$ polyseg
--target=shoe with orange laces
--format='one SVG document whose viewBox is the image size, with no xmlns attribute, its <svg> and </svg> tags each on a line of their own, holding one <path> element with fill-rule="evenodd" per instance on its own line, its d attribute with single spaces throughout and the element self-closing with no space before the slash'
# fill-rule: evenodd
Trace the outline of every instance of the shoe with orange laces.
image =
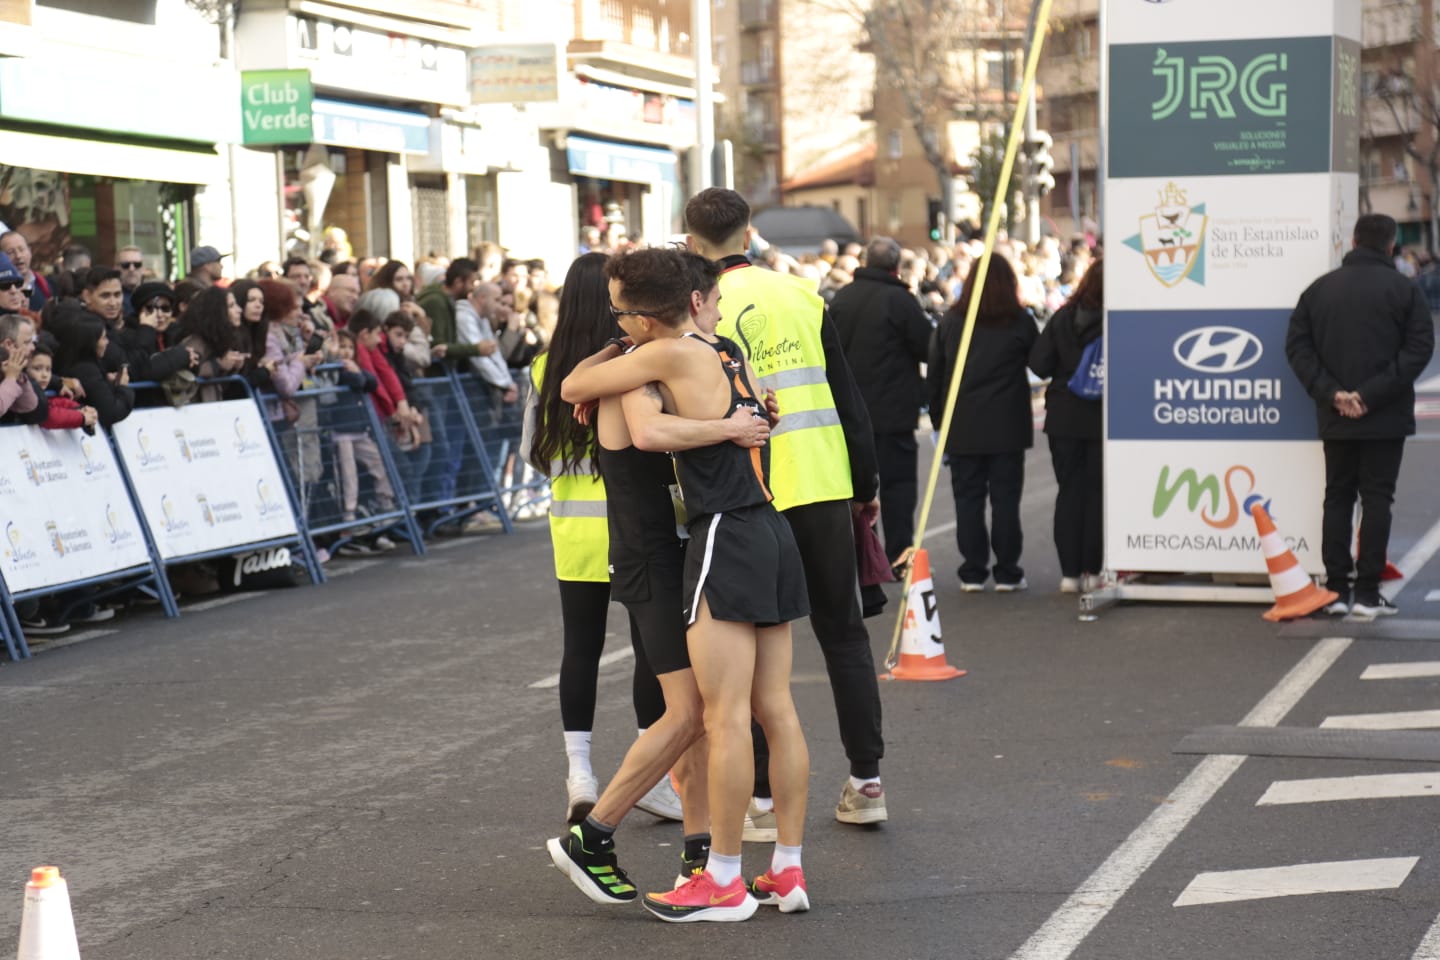
<svg viewBox="0 0 1440 960">
<path fill-rule="evenodd" d="M 737 877 L 728 885 L 720 888 L 707 870 L 693 874 L 689 880 L 674 891 L 647 894 L 643 902 L 646 909 L 663 921 L 677 923 L 703 921 L 736 922 L 749 919 L 758 907 L 756 900 L 751 896 L 742 879 Z"/>
<path fill-rule="evenodd" d="M 807 890 L 802 868 L 797 866 L 791 866 L 775 874 L 769 871 L 754 880 L 750 886 L 750 891 L 759 904 L 777 906 L 782 913 L 804 912 L 810 908 Z"/>
</svg>

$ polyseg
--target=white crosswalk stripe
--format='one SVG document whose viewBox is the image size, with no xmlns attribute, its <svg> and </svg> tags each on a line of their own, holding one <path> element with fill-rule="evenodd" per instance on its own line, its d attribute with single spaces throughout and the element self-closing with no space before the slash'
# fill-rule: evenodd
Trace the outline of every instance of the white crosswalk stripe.
<svg viewBox="0 0 1440 960">
<path fill-rule="evenodd" d="M 1440 677 L 1440 661 L 1421 661 L 1415 662 L 1376 664 L 1369 665 L 1361 676 L 1361 680 L 1377 680 Z"/>
<path fill-rule="evenodd" d="M 1173 904 L 1177 907 L 1327 893 L 1393 889 L 1401 886 L 1418 861 L 1418 856 L 1301 864 L 1257 869 L 1209 872 L 1198 874 Z"/>
<path fill-rule="evenodd" d="M 1440 796 L 1440 772 L 1426 772 L 1275 781 L 1258 801 L 1256 805 L 1275 805 L 1424 796 Z"/>
<path fill-rule="evenodd" d="M 1440 710 L 1423 710 L 1382 713 L 1329 716 L 1322 723 L 1320 727 L 1334 729 L 1398 730 L 1440 728 Z"/>
</svg>

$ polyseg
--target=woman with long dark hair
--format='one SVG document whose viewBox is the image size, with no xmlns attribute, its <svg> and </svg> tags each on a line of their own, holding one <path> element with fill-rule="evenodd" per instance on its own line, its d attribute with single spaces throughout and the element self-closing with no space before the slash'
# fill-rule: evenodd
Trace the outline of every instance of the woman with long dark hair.
<svg viewBox="0 0 1440 960">
<path fill-rule="evenodd" d="M 525 424 L 530 438 L 528 459 L 535 468 L 551 478 L 552 502 L 549 520 L 561 605 L 563 644 L 559 688 L 562 723 L 569 767 L 567 779 L 567 820 L 577 824 L 587 816 L 598 798 L 598 783 L 591 768 L 590 753 L 598 677 L 611 591 L 608 568 L 609 543 L 605 487 L 596 470 L 596 443 L 594 427 L 576 421 L 572 405 L 561 400 L 560 384 L 576 365 L 622 333 L 610 311 L 604 254 L 586 254 L 573 262 L 564 283 L 555 335 L 547 349 L 531 365 L 535 402 Z M 632 691 L 637 724 L 643 731 L 660 718 L 665 710 L 661 688 L 644 654 L 637 629 L 632 619 L 631 636 L 636 658 Z"/>
<path fill-rule="evenodd" d="M 210 286 L 192 300 L 180 329 L 180 345 L 189 348 L 200 358 L 196 373 L 199 378 L 213 378 L 227 376 L 241 370 L 247 360 L 241 340 L 243 313 L 231 289 Z M 202 402 L 212 402 L 224 399 L 225 391 L 221 385 L 207 385 L 200 390 L 198 397 Z"/>
<path fill-rule="evenodd" d="M 956 539 L 963 561 L 958 571 L 962 592 L 980 592 L 993 572 L 996 592 L 1023 590 L 1028 586 L 1020 562 L 1023 543 L 1020 514 L 1025 452 L 1033 443 L 1033 422 L 1026 364 L 1038 333 L 1034 317 L 1020 304 L 1016 274 L 1006 258 L 993 256 L 982 289 L 976 290 L 977 269 L 972 269 L 959 299 L 940 321 L 931 344 L 927 380 L 930 416 L 936 431 L 940 427 L 970 303 L 978 296 L 978 312 L 949 434 L 944 450 L 950 469 L 957 524 Z M 987 530 L 985 512 L 988 499 L 992 526 Z"/>
<path fill-rule="evenodd" d="M 1051 378 L 1046 391 L 1045 427 L 1058 487 L 1054 512 L 1054 539 L 1061 568 L 1060 592 L 1088 591 L 1097 585 L 1103 562 L 1103 445 L 1102 400 L 1079 397 L 1067 386 L 1079 366 L 1086 347 L 1103 334 L 1103 262 L 1097 259 L 1088 267 L 1068 301 L 1053 316 L 1031 350 L 1029 366 L 1038 376 Z"/>
<path fill-rule="evenodd" d="M 414 298 L 415 282 L 413 274 L 405 263 L 397 260 L 389 260 L 372 275 L 365 290 L 387 289 L 394 290 L 399 296 L 402 302 Z"/>
<path fill-rule="evenodd" d="M 113 383 L 104 372 L 103 361 L 108 345 L 108 328 L 105 320 L 74 302 L 62 303 L 48 330 L 56 338 L 58 345 L 54 360 L 55 376 L 79 380 L 86 403 L 96 409 L 100 425 L 107 428 L 127 417 L 134 408 L 135 394 L 128 386 L 130 378 L 128 368 L 122 368 Z"/>
</svg>

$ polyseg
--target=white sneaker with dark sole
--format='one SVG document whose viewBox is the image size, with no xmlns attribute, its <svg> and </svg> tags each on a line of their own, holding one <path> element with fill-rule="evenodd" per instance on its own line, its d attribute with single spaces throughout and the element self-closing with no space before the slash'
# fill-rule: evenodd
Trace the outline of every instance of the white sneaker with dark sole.
<svg viewBox="0 0 1440 960">
<path fill-rule="evenodd" d="M 778 833 L 776 819 L 773 809 L 762 811 L 758 809 L 752 800 L 747 811 L 742 834 L 742 842 L 775 843 L 778 839 Z"/>
<path fill-rule="evenodd" d="M 578 824 L 584 821 L 596 804 L 598 797 L 598 781 L 592 774 L 576 773 L 567 777 L 567 809 L 566 822 L 572 825 Z"/>
<path fill-rule="evenodd" d="M 683 811 L 680 799 L 667 775 L 645 794 L 636 804 L 636 808 L 661 819 L 679 822 L 683 822 Z"/>
<path fill-rule="evenodd" d="M 1349 620 L 1361 622 L 1372 621 L 1378 617 L 1398 615 L 1399 609 L 1386 598 L 1382 597 L 1375 601 L 1357 601 L 1350 608 Z"/>
</svg>

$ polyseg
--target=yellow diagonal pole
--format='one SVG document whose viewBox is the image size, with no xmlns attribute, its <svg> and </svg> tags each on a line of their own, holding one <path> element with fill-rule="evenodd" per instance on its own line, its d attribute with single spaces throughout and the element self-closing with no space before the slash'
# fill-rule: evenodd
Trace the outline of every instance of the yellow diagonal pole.
<svg viewBox="0 0 1440 960">
<path fill-rule="evenodd" d="M 951 427 L 964 369 L 972 341 L 982 290 L 987 276 L 999 227 L 1000 210 L 1006 196 L 1023 133 L 1025 117 L 1034 94 L 1039 59 L 1044 43 L 1052 0 L 1038 0 L 1034 34 L 1028 51 L 1023 82 L 1010 130 L 999 178 L 986 225 L 983 254 L 973 268 L 975 274 L 972 288 L 975 292 L 967 306 L 961 342 L 949 384 L 945 407 L 918 521 L 912 552 L 923 543 L 943 459 L 943 452 Z M 902 601 L 885 662 L 887 670 L 896 667 L 898 650 L 908 604 Z M 902 594 L 907 599 L 912 577 L 913 565 L 907 565 Z"/>
</svg>

